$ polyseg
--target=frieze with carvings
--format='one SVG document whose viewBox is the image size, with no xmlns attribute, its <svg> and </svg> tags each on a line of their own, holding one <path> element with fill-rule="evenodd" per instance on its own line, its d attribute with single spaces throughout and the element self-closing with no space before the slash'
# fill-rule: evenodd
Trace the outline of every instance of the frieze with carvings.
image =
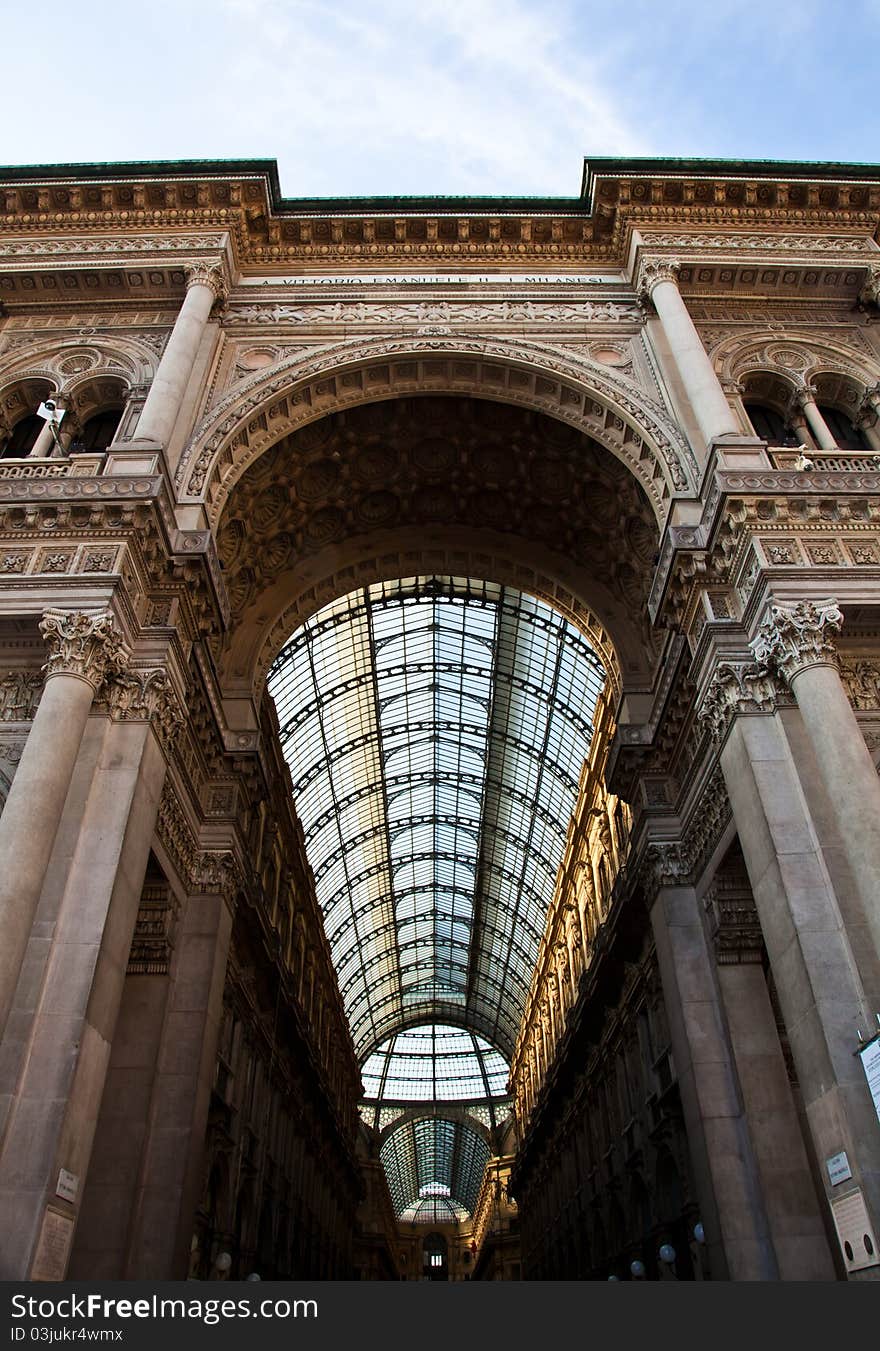
<svg viewBox="0 0 880 1351">
<path fill-rule="evenodd" d="M 782 690 L 770 667 L 761 661 L 743 662 L 720 662 L 715 670 L 698 712 L 698 721 L 716 743 L 721 741 L 734 716 L 743 713 L 771 712 L 776 706 Z"/>
<path fill-rule="evenodd" d="M 688 826 L 679 839 L 666 841 L 650 841 L 642 851 L 634 868 L 635 883 L 641 891 L 647 906 L 652 905 L 660 888 L 691 885 L 697 882 L 731 818 L 731 808 L 721 768 L 716 764 L 697 800 L 698 806 L 691 812 Z"/>
<path fill-rule="evenodd" d="M 169 970 L 173 947 L 174 929 L 179 907 L 173 893 L 167 883 L 148 880 L 143 886 L 127 967 L 127 975 L 166 975 Z"/>
<path fill-rule="evenodd" d="M 748 878 L 743 870 L 741 875 L 730 875 L 723 869 L 716 875 L 704 899 L 704 905 L 708 916 L 710 936 L 718 965 L 761 964 L 765 956 L 763 933 Z"/>
<path fill-rule="evenodd" d="M 170 751 L 185 721 L 183 709 L 170 678 L 162 668 L 143 670 L 132 668 L 113 677 L 106 685 L 103 703 L 115 721 L 131 721 L 150 722 L 155 725 L 158 737 L 166 752 Z"/>
<path fill-rule="evenodd" d="M 187 255 L 213 249 L 219 250 L 225 247 L 227 236 L 223 234 L 178 235 L 161 233 L 133 236 L 121 232 L 112 236 L 102 235 L 98 237 L 83 235 L 53 238 L 0 240 L 0 258 L 24 258 L 68 255 L 177 253 Z"/>
<path fill-rule="evenodd" d="M 0 759 L 4 760 L 10 765 L 15 766 L 19 764 L 27 742 L 19 737 L 10 737 L 7 732 L 0 730 Z"/>
<path fill-rule="evenodd" d="M 643 317 L 637 305 L 609 301 L 572 303 L 503 300 L 489 303 L 451 302 L 438 300 L 406 304 L 388 304 L 377 300 L 369 303 L 337 301 L 331 304 L 285 305 L 251 305 L 232 307 L 223 322 L 225 328 L 239 324 L 277 325 L 368 324 L 382 325 L 406 323 L 420 324 L 431 323 L 450 324 L 497 323 L 503 325 L 529 323 L 547 324 L 552 323 L 591 324 L 601 323 L 642 325 Z"/>
<path fill-rule="evenodd" d="M 870 254 L 876 252 L 869 239 L 864 236 L 818 234 L 751 234 L 730 232 L 712 234 L 696 232 L 664 233 L 645 230 L 643 234 L 646 248 L 657 247 L 696 250 L 752 251 L 774 253 L 779 250 L 791 253 Z"/>
</svg>

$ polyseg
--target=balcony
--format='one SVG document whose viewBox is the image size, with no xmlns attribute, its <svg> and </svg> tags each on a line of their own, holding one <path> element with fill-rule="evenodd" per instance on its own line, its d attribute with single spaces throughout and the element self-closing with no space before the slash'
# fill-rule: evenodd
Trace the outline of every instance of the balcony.
<svg viewBox="0 0 880 1351">
<path fill-rule="evenodd" d="M 9 479 L 48 479 L 93 477 L 99 475 L 103 470 L 107 455 L 104 451 L 60 458 L 5 458 L 0 461 L 0 480 Z"/>
<path fill-rule="evenodd" d="M 799 469 L 802 463 L 801 458 L 803 453 L 815 472 L 874 472 L 880 470 L 880 455 L 869 451 L 847 450 L 827 451 L 811 450 L 803 452 L 797 449 L 769 446 L 767 452 L 773 467 L 780 470 Z"/>
</svg>

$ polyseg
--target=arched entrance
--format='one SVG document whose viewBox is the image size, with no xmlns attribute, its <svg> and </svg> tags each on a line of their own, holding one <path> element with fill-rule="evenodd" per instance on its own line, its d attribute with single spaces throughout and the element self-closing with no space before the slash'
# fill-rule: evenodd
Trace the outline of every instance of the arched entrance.
<svg viewBox="0 0 880 1351">
<path fill-rule="evenodd" d="M 545 598 L 589 636 L 616 687 L 647 682 L 655 648 L 645 607 L 658 535 L 657 517 L 643 489 L 623 463 L 587 434 L 546 415 L 459 394 L 365 404 L 308 425 L 263 453 L 230 492 L 218 522 L 216 543 L 232 609 L 228 636 L 217 658 L 225 694 L 230 698 L 257 694 L 268 667 L 291 632 L 324 603 L 360 584 L 423 573 L 447 573 L 503 582 Z"/>
<path fill-rule="evenodd" d="M 457 1023 L 511 1057 L 590 737 L 589 718 L 603 682 L 618 693 L 625 678 L 647 681 L 655 654 L 645 606 L 657 537 L 657 512 L 622 460 L 572 425 L 540 412 L 455 392 L 366 402 L 307 424 L 263 452 L 232 485 L 217 523 L 217 544 L 232 613 L 227 644 L 216 653 L 228 706 L 258 694 L 266 671 L 349 1024 L 364 1073 L 383 1040 L 428 1020 Z M 468 1122 L 454 1119 L 443 1093 L 434 1092 L 423 1116 L 400 1091 L 396 1117 L 377 1115 L 382 1160 L 402 1222 L 463 1221 L 476 1207 L 487 1148 Z M 551 730 L 528 752 L 532 695 L 551 698 L 561 669 L 520 638 L 526 610 L 590 654 L 576 678 L 585 733 L 566 772 L 570 788 L 551 802 L 529 769 L 554 760 Z M 484 634 L 445 622 L 444 610 L 465 612 L 467 601 L 492 616 Z M 426 744 L 433 759 L 412 785 L 403 769 Z M 432 665 L 426 656 L 449 642 L 454 628 L 460 643 L 451 660 Z M 406 608 L 425 612 L 422 626 L 396 623 Z M 474 1107 L 479 1118 L 491 1096 L 487 1087 Z M 443 756 L 456 762 L 444 788 Z M 499 634 L 505 624 L 511 636 L 507 655 Z M 503 768 L 488 776 L 478 757 Z M 493 815 L 493 794 L 510 805 Z M 423 925 L 433 926 L 428 957 Z M 486 750 L 473 747 L 486 727 Z M 515 745 L 527 747 L 517 770 Z M 498 869 L 496 891 L 485 882 Z"/>
<path fill-rule="evenodd" d="M 265 679 L 286 642 L 343 597 L 411 578 L 486 586 L 538 602 L 591 649 L 605 673 L 612 704 L 624 686 L 648 687 L 658 654 L 647 617 L 647 596 L 662 514 L 618 455 L 558 416 L 448 389 L 342 408 L 267 447 L 236 480 L 217 515 L 218 588 L 228 604 L 226 627 L 189 659 L 189 726 L 198 730 L 186 765 L 208 806 L 213 847 L 240 827 L 249 851 L 224 882 L 213 866 L 197 875 L 199 888 L 229 886 L 238 897 L 231 933 L 217 939 L 214 961 L 231 951 L 225 977 L 228 1000 L 216 1037 L 218 1078 L 201 1118 L 189 1117 L 192 1156 L 208 1140 L 205 1168 L 228 1156 L 230 1249 L 234 1275 L 245 1276 L 258 1258 L 265 1275 L 336 1278 L 349 1271 L 355 1188 L 341 1138 L 350 1125 L 330 1126 L 318 1101 L 323 1093 L 356 1107 L 353 1077 L 367 1065 L 353 1061 L 337 1018 L 356 970 L 331 973 L 332 937 L 310 935 L 307 867 L 315 874 L 301 822 L 294 825 L 279 743 L 279 715 L 266 696 Z M 508 922 L 483 927 L 505 943 L 495 976 L 505 1008 L 503 1032 L 492 1010 L 467 1029 L 501 1040 L 511 1054 L 558 862 L 546 855 L 541 885 L 528 881 L 532 915 L 526 944 Z M 483 1238 L 496 1223 L 515 1240 L 513 1204 L 470 1184 L 471 1219 Z M 160 816 L 161 862 L 168 876 L 185 866 L 185 826 L 170 799 Z M 487 1123 L 492 1154 L 508 1171 L 515 1146 L 509 1117 Z M 469 1125 L 453 1115 L 449 1158 L 482 1154 Z M 579 774 L 570 768 L 571 798 L 564 809 L 542 807 L 562 846 Z M 80 1226 L 94 1248 L 77 1255 L 83 1269 L 102 1240 L 97 1211 Z M 465 931 L 451 949 L 491 965 L 492 946 L 469 945 Z M 418 1018 L 455 1022 L 449 998 L 442 1007 L 420 1004 Z M 200 759 L 222 707 L 225 745 Z M 460 1251 L 459 1273 L 477 1269 L 476 1237 Z M 540 691 L 547 670 L 530 674 L 527 662 L 515 676 Z M 142 1270 L 150 1212 L 130 1261 Z M 496 870 L 512 895 L 524 869 Z M 435 1213 L 442 1193 L 406 1198 Z M 158 1217 L 162 1179 L 157 1174 L 147 1199 Z M 375 1027 L 388 1035 L 415 1023 L 413 1016 Z M 266 1188 L 285 1224 L 266 1219 Z M 503 822 L 493 842 L 510 844 L 515 834 Z M 422 867 L 426 851 L 413 848 L 408 867 Z M 259 1016 L 261 1033 L 248 1041 L 246 1028 Z M 420 1271 L 418 1254 L 409 1250 L 408 1271 Z M 413 902 L 412 924 L 421 925 L 425 916 Z M 463 1163 L 453 1162 L 449 1175 L 463 1177 Z M 364 1058 L 374 1047 L 365 1040 L 357 1049 Z M 418 1187 L 449 1184 L 424 1177 Z M 206 1028 L 212 996 L 205 986 Z M 548 1012 L 559 1029 L 562 1011 Z M 419 1124 L 411 1112 L 403 1131 Z"/>
</svg>

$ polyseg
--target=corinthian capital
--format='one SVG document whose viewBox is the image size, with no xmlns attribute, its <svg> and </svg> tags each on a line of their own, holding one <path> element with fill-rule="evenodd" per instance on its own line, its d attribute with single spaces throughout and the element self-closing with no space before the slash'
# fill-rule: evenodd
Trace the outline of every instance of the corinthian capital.
<svg viewBox="0 0 880 1351">
<path fill-rule="evenodd" d="M 87 681 L 96 692 L 108 678 L 125 670 L 129 656 L 129 649 L 115 628 L 112 614 L 108 612 L 95 613 L 71 612 L 52 609 L 45 612 L 39 627 L 48 649 L 48 659 L 42 669 L 46 680 L 56 675 L 72 675 Z"/>
<path fill-rule="evenodd" d="M 671 258 L 659 258 L 655 259 L 642 259 L 639 269 L 636 282 L 636 292 L 640 299 L 644 301 L 650 300 L 657 285 L 663 282 L 671 282 L 677 285 L 678 276 L 681 269 L 681 262 Z"/>
<path fill-rule="evenodd" d="M 838 660 L 833 638 L 842 626 L 843 616 L 835 601 L 831 598 L 818 602 L 801 602 L 792 607 L 775 605 L 771 607 L 769 616 L 750 645 L 758 663 L 762 664 L 775 671 L 789 684 L 800 672 L 814 665 L 837 665 Z"/>
<path fill-rule="evenodd" d="M 198 261 L 186 267 L 185 272 L 187 290 L 196 285 L 207 286 L 213 293 L 216 301 L 225 301 L 228 293 L 228 289 L 222 269 L 218 264 L 205 261 Z"/>
<path fill-rule="evenodd" d="M 771 711 L 780 691 L 773 673 L 765 663 L 723 662 L 719 664 L 708 687 L 698 714 L 698 720 L 716 743 L 721 741 L 733 717 L 739 713 L 753 713 Z"/>
<path fill-rule="evenodd" d="M 183 724 L 184 716 L 172 683 L 163 668 L 132 670 L 114 675 L 108 682 L 107 701 L 112 717 L 117 721 L 131 721 L 154 722 L 161 743 L 169 749 Z"/>
</svg>

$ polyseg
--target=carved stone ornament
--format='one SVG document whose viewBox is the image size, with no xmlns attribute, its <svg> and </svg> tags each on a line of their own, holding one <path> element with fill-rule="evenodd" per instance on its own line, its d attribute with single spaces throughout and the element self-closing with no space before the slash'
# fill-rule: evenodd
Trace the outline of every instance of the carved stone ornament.
<svg viewBox="0 0 880 1351">
<path fill-rule="evenodd" d="M 775 605 L 771 607 L 769 616 L 750 645 L 758 664 L 777 672 L 788 684 L 802 671 L 813 665 L 838 665 L 838 659 L 833 637 L 842 628 L 843 616 L 835 601 L 831 598 L 818 602 L 801 602 L 792 607 Z"/>
<path fill-rule="evenodd" d="M 859 657 L 840 662 L 840 674 L 853 707 L 860 711 L 872 711 L 880 709 L 880 663 L 870 658 Z"/>
<path fill-rule="evenodd" d="M 645 851 L 638 870 L 638 881 L 645 895 L 646 905 L 652 905 L 659 890 L 664 887 L 686 885 L 690 879 L 690 864 L 683 844 L 679 841 L 650 843 Z"/>
<path fill-rule="evenodd" d="M 125 671 L 129 657 L 129 649 L 114 626 L 113 616 L 110 612 L 91 613 L 62 611 L 52 609 L 45 612 L 39 628 L 47 646 L 49 657 L 42 669 L 46 680 L 57 675 L 72 675 L 87 681 L 96 692 L 106 680 Z"/>
<path fill-rule="evenodd" d="M 870 303 L 880 307 L 880 265 L 874 264 L 867 268 L 865 280 L 859 294 L 859 300 L 863 303 Z"/>
<path fill-rule="evenodd" d="M 106 696 L 109 709 L 115 721 L 141 721 L 154 722 L 161 742 L 170 747 L 184 723 L 184 715 L 174 688 L 164 669 L 157 668 L 148 670 L 129 670 L 116 675 L 109 681 Z"/>
<path fill-rule="evenodd" d="M 240 872 L 232 853 L 206 851 L 200 853 L 196 858 L 191 880 L 192 889 L 197 892 L 222 895 L 227 904 L 232 906 L 241 883 Z"/>
<path fill-rule="evenodd" d="M 710 935 L 718 965 L 760 964 L 764 955 L 763 934 L 748 879 L 719 874 L 703 900 L 709 920 Z"/>
<path fill-rule="evenodd" d="M 681 268 L 681 263 L 674 259 L 668 258 L 643 259 L 640 265 L 637 277 L 635 289 L 640 300 L 646 301 L 650 300 L 657 285 L 663 282 L 671 282 L 677 285 L 678 278 Z"/>
<path fill-rule="evenodd" d="M 10 670 L 0 677 L 0 722 L 27 722 L 33 719 L 43 687 L 43 679 L 39 672 L 26 670 Z"/>
<path fill-rule="evenodd" d="M 699 721 L 716 743 L 721 741 L 733 717 L 739 713 L 755 713 L 772 711 L 781 692 L 780 686 L 768 666 L 761 662 L 721 662 L 714 673 L 698 714 Z"/>
</svg>

